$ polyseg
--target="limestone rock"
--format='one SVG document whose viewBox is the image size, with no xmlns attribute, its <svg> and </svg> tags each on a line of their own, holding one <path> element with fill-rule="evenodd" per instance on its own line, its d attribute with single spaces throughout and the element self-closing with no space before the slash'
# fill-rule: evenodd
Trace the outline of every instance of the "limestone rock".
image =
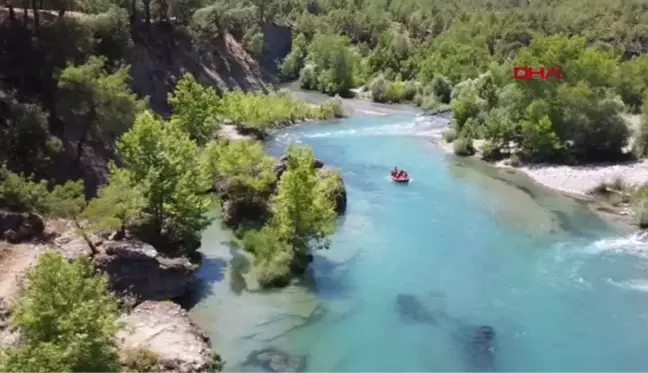
<svg viewBox="0 0 648 373">
<path fill-rule="evenodd" d="M 159 302 L 153 301 L 147 301 L 134 308 L 132 312 L 121 319 L 127 324 L 127 328 L 119 333 L 118 337 L 122 350 L 143 348 L 151 351 L 158 355 L 158 371 L 186 372 L 197 372 L 214 371 L 217 364 L 218 357 L 211 351 L 207 335 L 194 324 L 185 310 L 178 305 L 168 301 Z"/>
<path fill-rule="evenodd" d="M 94 256 L 93 261 L 94 265 L 109 276 L 113 290 L 119 293 L 127 293 L 139 300 L 160 300 L 173 299 L 181 296 L 185 293 L 197 266 L 184 257 L 172 258 L 164 257 L 152 246 L 137 240 L 124 240 L 120 241 L 107 241 L 98 247 L 99 253 Z"/>
<path fill-rule="evenodd" d="M 42 219 L 39 215 L 32 213 L 21 213 L 5 211 L 0 211 L 0 238 L 5 239 L 12 243 L 18 243 L 30 240 L 41 236 L 45 229 L 45 225 Z"/>
</svg>

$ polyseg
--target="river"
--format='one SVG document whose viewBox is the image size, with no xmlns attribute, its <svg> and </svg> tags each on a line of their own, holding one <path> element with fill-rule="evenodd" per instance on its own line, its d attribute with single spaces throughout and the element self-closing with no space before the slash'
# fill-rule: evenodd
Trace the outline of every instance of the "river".
<svg viewBox="0 0 648 373">
<path fill-rule="evenodd" d="M 457 371 L 489 369 L 471 357 L 472 330 L 481 325 L 491 326 L 496 333 L 492 344 L 495 371 L 642 371 L 648 369 L 648 247 L 629 232 L 602 220 L 585 206 L 540 187 L 519 176 L 442 153 L 431 141 L 448 122 L 447 116 L 423 117 L 410 109 L 370 110 L 368 105 L 347 119 L 292 127 L 278 134 L 267 146 L 270 153 L 279 154 L 290 141 L 313 146 L 317 158 L 342 170 L 348 190 L 349 209 L 340 222 L 330 250 L 319 252 L 307 282 L 281 291 L 261 292 L 251 289 L 247 258 L 230 240 L 232 234 L 215 224 L 204 233 L 202 250 L 207 258 L 198 275 L 201 285 L 200 301 L 191 309 L 192 318 L 211 335 L 213 348 L 225 358 L 227 371 L 256 371 L 260 368 L 243 364 L 249 352 L 271 346 L 306 358 L 308 371 Z M 408 186 L 391 183 L 386 177 L 393 166 L 404 167 L 414 179 Z"/>
</svg>

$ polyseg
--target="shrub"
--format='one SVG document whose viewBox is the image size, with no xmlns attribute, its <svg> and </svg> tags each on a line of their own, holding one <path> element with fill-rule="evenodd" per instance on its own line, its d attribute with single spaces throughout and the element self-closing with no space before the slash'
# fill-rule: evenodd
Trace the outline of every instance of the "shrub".
<svg viewBox="0 0 648 373">
<path fill-rule="evenodd" d="M 387 102 L 389 99 L 389 93 L 390 85 L 383 75 L 379 75 L 376 79 L 374 79 L 370 85 L 370 89 L 373 101 L 381 103 Z"/>
<path fill-rule="evenodd" d="M 472 144 L 472 140 L 463 136 L 458 138 L 454 141 L 453 146 L 454 154 L 461 156 L 470 156 L 475 154 L 475 150 Z"/>
<path fill-rule="evenodd" d="M 134 348 L 124 351 L 121 363 L 125 372 L 153 372 L 157 371 L 158 359 L 158 355 L 154 352 L 144 348 Z"/>
<path fill-rule="evenodd" d="M 455 129 L 451 128 L 450 128 L 443 132 L 443 138 L 447 143 L 451 143 L 456 140 L 458 135 Z"/>
</svg>

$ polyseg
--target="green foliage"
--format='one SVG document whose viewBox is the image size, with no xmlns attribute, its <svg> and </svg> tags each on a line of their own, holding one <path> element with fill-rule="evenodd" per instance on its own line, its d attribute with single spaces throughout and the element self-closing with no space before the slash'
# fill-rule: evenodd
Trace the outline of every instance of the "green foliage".
<svg viewBox="0 0 648 373">
<path fill-rule="evenodd" d="M 0 111 L 1 115 L 0 124 L 0 162 L 5 162 L 10 169 L 32 172 L 45 172 L 49 163 L 55 155 L 59 153 L 62 147 L 61 141 L 50 133 L 48 123 L 48 115 L 39 105 L 21 102 L 14 98 L 14 94 L 4 96 L 0 94 Z"/>
<path fill-rule="evenodd" d="M 109 183 L 98 190 L 97 198 L 90 201 L 85 211 L 85 216 L 90 223 L 89 229 L 98 232 L 109 232 L 117 230 L 123 230 L 126 226 L 137 223 L 143 218 L 143 210 L 146 206 L 146 199 L 144 198 L 143 187 L 133 182 L 135 176 L 129 171 L 125 169 L 120 169 L 111 164 L 110 169 L 110 178 Z"/>
<path fill-rule="evenodd" d="M 169 94 L 168 101 L 172 107 L 173 113 L 170 122 L 189 134 L 190 138 L 202 146 L 214 137 L 218 129 L 218 118 L 220 106 L 219 99 L 215 92 L 212 88 L 201 85 L 190 73 L 186 73 L 178 82 L 173 93 Z"/>
<path fill-rule="evenodd" d="M 222 115 L 226 118 L 231 120 L 236 124 L 250 126 L 262 129 L 266 129 L 284 124 L 288 124 L 309 119 L 328 119 L 334 117 L 334 113 L 329 110 L 322 110 L 322 107 L 309 104 L 299 100 L 292 93 L 276 92 L 272 92 L 266 95 L 261 93 L 246 93 L 239 91 L 232 91 L 224 94 L 221 101 Z"/>
<path fill-rule="evenodd" d="M 0 357 L 0 370 L 10 372 L 23 372 L 27 371 L 40 372 L 53 371 L 85 372 L 120 371 L 115 335 L 120 326 L 118 322 L 119 311 L 117 298 L 108 291 L 108 279 L 103 275 L 97 275 L 88 257 L 82 257 L 71 263 L 53 251 L 48 251 L 42 255 L 37 266 L 28 272 L 26 286 L 13 307 L 12 323 L 22 331 L 20 344 L 5 351 Z"/>
<path fill-rule="evenodd" d="M 263 56 L 263 46 L 264 42 L 263 33 L 259 32 L 254 29 L 252 29 L 246 33 L 244 37 L 244 43 L 245 47 L 250 53 L 254 58 L 261 59 Z"/>
<path fill-rule="evenodd" d="M 260 200 L 268 196 L 272 183 L 276 182 L 276 176 L 273 170 L 275 160 L 265 153 L 262 143 L 245 141 L 210 143 L 203 152 L 209 172 L 213 180 L 224 184 L 230 199 L 243 199 Z"/>
<path fill-rule="evenodd" d="M 123 367 L 123 371 L 130 372 L 156 372 L 158 368 L 159 355 L 152 351 L 144 348 L 133 348 L 125 351 L 121 363 Z"/>
<path fill-rule="evenodd" d="M 334 209 L 333 201 L 328 198 L 326 185 L 320 183 L 317 171 L 314 167 L 312 149 L 290 146 L 288 150 L 288 168 L 279 181 L 278 190 L 272 202 L 273 225 L 277 230 L 278 236 L 283 240 L 299 255 L 306 255 L 310 247 L 327 247 L 328 243 L 327 237 L 333 232 L 336 215 Z"/>
<path fill-rule="evenodd" d="M 454 154 L 461 156 L 470 156 L 475 154 L 475 150 L 472 144 L 472 139 L 463 136 L 456 139 L 453 143 L 453 148 Z"/>
<path fill-rule="evenodd" d="M 95 43 L 94 50 L 97 55 L 103 55 L 107 57 L 112 61 L 116 61 L 128 57 L 134 47 L 130 32 L 129 17 L 127 11 L 114 5 L 110 5 L 103 13 L 95 15 L 90 23 L 94 35 Z"/>
<path fill-rule="evenodd" d="M 82 180 L 76 181 L 68 181 L 65 183 L 60 185 L 56 185 L 47 197 L 47 207 L 46 211 L 58 217 L 76 219 L 86 207 L 86 202 L 84 194 L 84 184 Z"/>
<path fill-rule="evenodd" d="M 316 79 L 310 77 L 301 79 L 301 84 L 302 88 L 317 90 L 332 95 L 337 94 L 348 95 L 349 90 L 354 86 L 354 68 L 355 64 L 354 57 L 349 48 L 349 39 L 345 37 L 332 35 L 321 34 L 317 34 L 310 45 L 307 59 L 312 65 L 313 73 Z"/>
<path fill-rule="evenodd" d="M 456 130 L 452 128 L 450 128 L 443 132 L 443 136 L 444 140 L 448 143 L 451 143 L 457 139 L 458 135 Z"/>
<path fill-rule="evenodd" d="M 145 103 L 137 98 L 128 85 L 129 67 L 121 67 L 113 73 L 108 73 L 105 67 L 106 62 L 105 58 L 92 56 L 87 63 L 80 65 L 70 65 L 61 72 L 58 83 L 59 90 L 58 103 L 58 110 L 70 131 L 78 133 L 79 140 L 77 146 L 77 159 L 81 158 L 82 146 L 85 141 L 92 137 L 106 141 L 111 141 L 115 139 L 129 128 L 137 114 L 145 107 Z"/>
<path fill-rule="evenodd" d="M 279 66 L 280 77 L 285 81 L 289 81 L 297 79 L 302 68 L 308 52 L 308 42 L 304 34 L 299 34 L 292 42 L 292 47 L 291 51 L 282 62 Z"/>
<path fill-rule="evenodd" d="M 37 212 L 57 217 L 74 218 L 85 208 L 84 186 L 82 181 L 69 181 L 64 184 L 55 186 L 50 192 L 47 181 L 35 182 L 32 177 L 12 172 L 4 168 L 0 168 L 0 206 L 13 211 L 24 211 Z"/>
<path fill-rule="evenodd" d="M 24 175 L 12 172 L 4 167 L 0 169 L 0 206 L 13 211 L 42 211 L 46 210 L 48 205 L 47 200 L 47 195 L 49 194 L 47 181 L 34 182 L 32 177 L 25 177 Z"/>
<path fill-rule="evenodd" d="M 634 144 L 635 152 L 638 156 L 643 157 L 648 156 L 648 91 L 644 98 L 642 112 L 643 112 L 640 123 L 636 138 Z"/>
<path fill-rule="evenodd" d="M 208 211 L 210 200 L 203 194 L 210 186 L 209 178 L 199 154 L 199 149 L 196 143 L 189 138 L 188 134 L 176 126 L 165 124 L 148 111 L 138 116 L 132 128 L 118 141 L 117 146 L 125 166 L 132 174 L 132 183 L 142 186 L 144 195 L 147 201 L 144 211 L 151 217 L 152 241 L 161 244 L 165 242 L 164 237 L 176 240 L 192 249 L 198 241 L 198 236 L 209 223 L 209 219 L 203 215 Z"/>
</svg>

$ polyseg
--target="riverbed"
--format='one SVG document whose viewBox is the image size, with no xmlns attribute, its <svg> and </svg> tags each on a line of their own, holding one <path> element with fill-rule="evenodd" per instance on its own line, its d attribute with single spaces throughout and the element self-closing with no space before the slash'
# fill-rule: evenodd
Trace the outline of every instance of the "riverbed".
<svg viewBox="0 0 648 373">
<path fill-rule="evenodd" d="M 202 250 L 207 257 L 197 276 L 202 284 L 199 300 L 191 310 L 193 318 L 211 336 L 214 349 L 224 357 L 227 371 L 261 371 L 261 367 L 245 361 L 251 352 L 271 347 L 304 359 L 307 371 L 554 371 L 642 371 L 648 368 L 648 273 L 648 245 L 637 238 L 627 227 L 610 225 L 582 203 L 554 193 L 519 175 L 444 153 L 431 142 L 447 124 L 448 116 L 425 117 L 410 109 L 367 105 L 356 110 L 351 118 L 289 128 L 276 135 L 266 148 L 277 155 L 291 142 L 312 145 L 317 158 L 341 170 L 348 189 L 348 211 L 341 219 L 330 250 L 318 253 L 312 270 L 301 285 L 274 292 L 258 292 L 249 274 L 249 259 L 231 240 L 231 234 L 216 223 L 204 233 Z M 484 360 L 475 359 L 473 330 L 486 324 L 496 331 L 488 354 L 493 358 L 494 366 L 480 366 Z M 386 176 L 394 165 L 405 168 L 414 180 L 405 185 L 391 183 Z"/>
</svg>

